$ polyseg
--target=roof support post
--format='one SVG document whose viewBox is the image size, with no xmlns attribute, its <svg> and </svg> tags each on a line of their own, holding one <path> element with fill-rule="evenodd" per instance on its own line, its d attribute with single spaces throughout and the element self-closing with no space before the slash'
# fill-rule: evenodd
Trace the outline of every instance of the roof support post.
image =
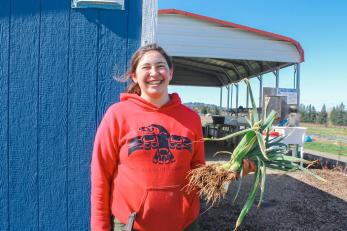
<svg viewBox="0 0 347 231">
<path fill-rule="evenodd" d="M 293 81 L 294 79 L 293 84 L 293 88 L 296 89 L 296 85 L 297 71 L 297 65 L 295 65 L 297 64 L 293 65 L 294 69 L 294 76 Z"/>
<path fill-rule="evenodd" d="M 279 68 L 275 70 L 276 84 L 276 94 L 277 94 L 279 86 Z"/>
<path fill-rule="evenodd" d="M 239 85 L 237 84 L 235 85 L 236 89 L 236 117 L 238 114 L 238 105 L 239 91 Z"/>
<path fill-rule="evenodd" d="M 262 105 L 262 99 L 263 95 L 262 97 L 263 93 L 262 91 L 263 89 L 263 76 L 261 75 L 257 77 L 259 81 L 259 108 L 261 108 L 261 112 L 263 110 Z"/>
<path fill-rule="evenodd" d="M 229 110 L 230 98 L 230 85 L 228 85 L 227 88 L 227 110 Z"/>
<path fill-rule="evenodd" d="M 222 87 L 220 87 L 220 107 L 222 107 Z"/>
<path fill-rule="evenodd" d="M 297 108 L 299 108 L 300 102 L 300 64 L 298 63 L 294 66 L 296 66 L 296 82 L 297 98 Z"/>
<path fill-rule="evenodd" d="M 246 84 L 246 107 L 248 110 L 249 106 L 249 89 Z"/>
<path fill-rule="evenodd" d="M 233 98 L 233 84 L 231 84 L 230 87 L 230 107 L 232 110 Z"/>
</svg>

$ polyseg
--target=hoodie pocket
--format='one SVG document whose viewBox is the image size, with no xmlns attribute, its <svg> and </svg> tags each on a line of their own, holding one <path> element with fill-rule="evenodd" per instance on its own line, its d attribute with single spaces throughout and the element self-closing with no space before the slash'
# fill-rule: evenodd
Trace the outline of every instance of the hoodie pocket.
<svg viewBox="0 0 347 231">
<path fill-rule="evenodd" d="M 166 186 L 168 187 L 152 188 L 148 188 L 146 191 L 137 214 L 136 221 L 142 226 L 148 228 L 148 230 L 181 230 L 185 222 L 185 219 L 189 212 L 189 204 L 190 204 L 184 196 L 181 190 L 180 186 Z"/>
</svg>

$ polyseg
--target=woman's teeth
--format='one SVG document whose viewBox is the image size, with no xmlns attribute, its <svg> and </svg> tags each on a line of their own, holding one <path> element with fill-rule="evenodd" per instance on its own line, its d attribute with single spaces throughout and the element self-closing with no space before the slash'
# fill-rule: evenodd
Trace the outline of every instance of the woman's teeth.
<svg viewBox="0 0 347 231">
<path fill-rule="evenodd" d="M 152 81 L 147 83 L 147 84 L 152 85 L 157 85 L 161 83 L 163 81 L 159 80 L 157 81 Z"/>
</svg>

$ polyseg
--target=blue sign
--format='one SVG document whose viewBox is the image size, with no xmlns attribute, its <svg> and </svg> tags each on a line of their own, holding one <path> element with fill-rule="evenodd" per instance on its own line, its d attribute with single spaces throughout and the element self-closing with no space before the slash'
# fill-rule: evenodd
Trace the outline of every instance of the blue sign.
<svg viewBox="0 0 347 231">
<path fill-rule="evenodd" d="M 287 98 L 287 104 L 297 104 L 297 89 L 289 88 L 278 88 L 277 93 L 278 96 L 286 96 Z"/>
</svg>

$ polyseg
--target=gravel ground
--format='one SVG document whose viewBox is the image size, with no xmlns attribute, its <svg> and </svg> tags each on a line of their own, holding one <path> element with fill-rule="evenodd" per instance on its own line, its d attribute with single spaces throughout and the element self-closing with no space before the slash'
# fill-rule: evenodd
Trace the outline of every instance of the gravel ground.
<svg viewBox="0 0 347 231">
<path fill-rule="evenodd" d="M 293 172 L 289 174 L 285 174 L 275 171 L 268 171 L 264 200 L 262 205 L 259 209 L 254 205 L 245 219 L 240 229 L 241 231 L 248 230 L 303 230 L 307 231 L 326 230 L 347 230 L 347 177 L 346 173 L 336 170 L 320 169 L 313 169 L 315 173 L 325 178 L 327 182 L 321 182 L 309 175 L 299 172 Z M 240 193 L 235 203 L 233 203 L 233 199 L 236 192 L 236 183 L 230 185 L 229 192 L 226 198 L 210 208 L 202 199 L 202 204 L 200 220 L 201 231 L 209 230 L 214 231 L 233 230 L 234 225 L 250 190 L 251 185 L 253 181 L 253 173 L 243 179 Z M 212 157 L 211 154 L 206 156 L 207 164 L 223 161 L 229 157 Z M 207 153 L 214 153 L 211 147 L 206 147 Z"/>
</svg>

